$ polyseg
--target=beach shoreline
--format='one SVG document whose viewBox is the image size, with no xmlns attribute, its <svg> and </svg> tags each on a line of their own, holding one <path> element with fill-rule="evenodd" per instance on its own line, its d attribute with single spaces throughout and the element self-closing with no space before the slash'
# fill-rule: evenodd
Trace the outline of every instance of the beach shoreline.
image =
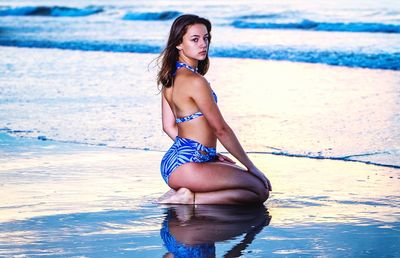
<svg viewBox="0 0 400 258">
<path fill-rule="evenodd" d="M 400 80 L 399 71 L 338 67 L 328 65 L 230 58 L 212 58 L 212 66 L 206 77 L 219 97 L 219 108 L 249 153 L 267 153 L 290 156 L 350 160 L 398 168 L 400 152 L 397 146 L 400 140 L 399 125 L 396 119 L 396 111 L 400 105 L 396 88 Z M 5 71 L 0 77 L 4 82 L 3 93 L 0 97 L 1 130 L 18 136 L 41 137 L 51 140 L 145 150 L 163 151 L 169 148 L 169 139 L 162 134 L 161 126 L 159 93 L 155 84 L 154 54 L 120 53 L 5 47 L 0 47 L 0 57 L 5 63 Z M 26 62 L 26 56 L 33 56 L 36 61 Z M 231 76 L 225 76 L 227 70 Z M 315 70 L 320 74 L 316 78 Z"/>
<path fill-rule="evenodd" d="M 55 245 L 59 240 L 52 241 L 43 235 L 57 224 L 65 228 L 64 222 L 76 217 L 70 226 L 73 231 L 62 233 L 65 239 L 89 236 L 102 238 L 111 234 L 125 244 L 127 234 L 138 239 L 137 248 L 130 250 L 132 254 L 143 255 L 153 252 L 159 254 L 165 252 L 158 235 L 168 205 L 159 205 L 154 202 L 159 196 L 169 189 L 160 176 L 159 167 L 162 152 L 134 150 L 49 141 L 0 134 L 0 156 L 2 165 L 0 169 L 0 226 L 0 245 L 7 249 L 0 249 L 0 254 L 26 254 L 25 250 L 15 251 L 20 242 L 33 251 L 36 240 L 45 245 Z M 400 196 L 398 189 L 400 182 L 400 170 L 396 169 L 351 162 L 279 156 L 268 154 L 250 154 L 251 159 L 270 177 L 274 190 L 265 204 L 271 220 L 257 241 L 276 241 L 289 235 L 310 234 L 319 228 L 325 228 L 329 237 L 338 236 L 335 230 L 349 230 L 356 233 L 364 229 L 373 234 L 363 240 L 352 240 L 351 245 L 361 242 L 375 241 L 379 231 L 379 237 L 388 239 L 389 251 L 395 253 L 393 245 L 400 239 L 393 234 L 400 228 L 399 219 Z M 318 254 L 318 250 L 311 247 L 297 246 L 296 251 L 307 255 Z M 216 243 L 223 250 L 229 250 L 230 240 Z M 282 246 L 277 249 L 265 249 L 264 254 L 274 250 L 276 255 Z M 140 240 L 144 236 L 152 240 L 152 244 Z M 380 252 L 378 247 L 370 248 L 372 253 Z M 71 251 L 65 243 L 65 254 Z M 79 227 L 89 227 L 79 233 Z M 14 149 L 14 153 L 7 152 L 10 147 Z M 132 224 L 131 220 L 137 220 L 139 224 Z M 86 251 L 88 255 L 96 253 L 93 251 Z M 21 240 L 29 236 L 30 241 Z M 73 251 L 69 255 L 80 253 Z M 356 247 L 353 252 L 360 252 Z M 46 252 L 53 253 L 51 248 Z"/>
<path fill-rule="evenodd" d="M 321 7 L 320 1 L 179 1 L 120 1 L 98 0 L 89 4 L 78 0 L 37 2 L 21 0 L 4 3 L 0 10 L 0 257 L 249 257 L 400 257 L 400 64 L 400 8 L 396 1 L 334 1 Z M 255 165 L 268 176 L 274 188 L 264 205 L 161 205 L 155 201 L 170 189 L 160 175 L 160 161 L 173 142 L 162 130 L 160 88 L 156 84 L 158 66 L 157 57 L 166 43 L 173 19 L 184 13 L 196 14 L 211 21 L 210 67 L 204 77 L 218 97 L 218 108 Z M 217 151 L 231 156 L 217 140 Z"/>
<path fill-rule="evenodd" d="M 17 137 L 1 134 L 1 153 L 7 153 L 7 148 L 14 148 L 15 153 L 1 158 L 2 165 L 0 169 L 3 197 L 1 201 L 2 213 L 0 221 L 4 222 L 19 219 L 28 219 L 32 216 L 56 213 L 59 208 L 64 213 L 70 209 L 70 212 L 114 208 L 119 206 L 115 203 L 120 202 L 121 207 L 134 207 L 144 202 L 151 203 L 170 188 L 162 180 L 159 170 L 159 165 L 163 152 L 133 150 L 48 141 Z M 376 217 L 383 220 L 394 221 L 400 204 L 394 198 L 399 195 L 397 190 L 400 183 L 400 170 L 391 168 L 352 162 L 280 156 L 268 154 L 249 154 L 252 159 L 270 178 L 274 187 L 271 197 L 266 203 L 273 215 L 275 207 L 281 209 L 321 207 L 330 207 L 332 213 L 337 208 L 348 209 L 346 202 L 352 207 L 383 207 L 387 205 L 391 212 L 379 211 Z M 349 215 L 353 215 L 356 220 L 358 211 L 349 209 Z M 92 207 L 86 205 L 87 202 L 98 203 Z M 316 177 L 321 179 L 315 184 Z M 102 198 L 109 195 L 110 199 Z M 13 200 L 7 197 L 13 195 Z"/>
</svg>

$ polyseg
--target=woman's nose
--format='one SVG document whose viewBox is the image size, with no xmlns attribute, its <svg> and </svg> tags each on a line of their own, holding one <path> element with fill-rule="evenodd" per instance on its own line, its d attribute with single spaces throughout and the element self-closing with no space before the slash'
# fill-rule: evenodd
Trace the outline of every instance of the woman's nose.
<svg viewBox="0 0 400 258">
<path fill-rule="evenodd" d="M 206 40 L 201 40 L 200 43 L 201 48 L 202 47 L 206 47 L 207 45 L 207 44 Z"/>
</svg>

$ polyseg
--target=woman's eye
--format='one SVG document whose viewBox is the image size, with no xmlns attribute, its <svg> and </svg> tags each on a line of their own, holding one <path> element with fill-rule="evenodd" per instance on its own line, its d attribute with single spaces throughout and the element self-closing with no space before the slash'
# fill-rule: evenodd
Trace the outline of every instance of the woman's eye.
<svg viewBox="0 0 400 258">
<path fill-rule="evenodd" d="M 198 42 L 198 38 L 195 38 L 191 41 Z"/>
</svg>

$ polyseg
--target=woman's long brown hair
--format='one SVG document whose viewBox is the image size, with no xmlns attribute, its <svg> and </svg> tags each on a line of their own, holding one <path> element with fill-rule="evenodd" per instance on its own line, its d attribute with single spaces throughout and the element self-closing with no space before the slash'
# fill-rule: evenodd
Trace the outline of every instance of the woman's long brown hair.
<svg viewBox="0 0 400 258">
<path fill-rule="evenodd" d="M 158 64 L 161 58 L 161 67 L 158 73 L 157 78 L 157 84 L 167 88 L 172 86 L 173 80 L 173 75 L 176 70 L 176 61 L 178 61 L 179 55 L 178 49 L 175 47 L 182 43 L 183 37 L 187 30 L 189 25 L 198 24 L 202 24 L 206 26 L 209 36 L 209 45 L 211 40 L 211 25 L 210 21 L 204 18 L 200 17 L 196 15 L 189 14 L 185 14 L 180 16 L 176 18 L 171 27 L 167 44 L 165 48 L 161 53 L 157 60 Z M 209 66 L 209 62 L 208 51 L 205 60 L 199 61 L 198 66 L 198 72 L 202 75 L 206 74 L 208 70 Z"/>
</svg>

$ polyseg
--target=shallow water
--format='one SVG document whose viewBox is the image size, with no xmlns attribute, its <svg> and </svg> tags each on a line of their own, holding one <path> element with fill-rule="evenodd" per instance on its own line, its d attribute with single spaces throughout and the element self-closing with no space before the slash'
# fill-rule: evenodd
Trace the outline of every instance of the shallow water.
<svg viewBox="0 0 400 258">
<path fill-rule="evenodd" d="M 336 1 L 332 3 L 324 3 L 323 9 L 319 0 L 310 0 L 298 2 L 288 1 L 245 1 L 241 0 L 227 1 L 182 1 L 167 2 L 159 1 L 119 1 L 98 0 L 89 2 L 73 1 L 28 1 L 9 1 L 0 5 L 0 45 L 5 46 L 91 50 L 118 52 L 159 53 L 164 44 L 173 19 L 182 13 L 194 13 L 208 18 L 213 22 L 211 56 L 259 59 L 286 60 L 299 62 L 320 63 L 342 66 L 399 70 L 400 47 L 400 9 L 396 0 L 376 1 Z"/>
<path fill-rule="evenodd" d="M 18 222 L 1 223 L 0 238 L 0 255 L 25 255 L 30 257 L 42 255 L 50 255 L 54 257 L 76 256 L 85 257 L 103 256 L 112 257 L 158 257 L 170 253 L 178 257 L 283 257 L 313 257 L 317 256 L 332 257 L 376 257 L 387 253 L 386 257 L 395 257 L 399 255 L 398 246 L 400 240 L 396 235 L 400 226 L 398 222 L 381 224 L 354 224 L 342 223 L 302 225 L 292 225 L 284 227 L 269 225 L 275 219 L 269 216 L 265 208 L 253 208 L 213 206 L 199 206 L 195 208 L 185 206 L 161 207 L 147 205 L 133 210 L 126 210 L 68 214 L 40 217 Z"/>
<path fill-rule="evenodd" d="M 163 47 L 172 20 L 181 13 L 196 13 L 210 19 L 214 23 L 211 49 L 212 65 L 207 77 L 221 98 L 220 106 L 249 151 L 283 155 L 363 161 L 369 163 L 399 167 L 400 153 L 399 81 L 398 64 L 400 49 L 400 10 L 394 1 L 337 1 L 320 7 L 319 1 L 310 0 L 297 3 L 284 1 L 225 1 L 213 2 L 177 1 L 167 4 L 161 1 L 119 1 L 97 0 L 83 3 L 78 1 L 58 2 L 10 1 L 0 6 L 0 45 L 17 47 L 1 47 L 0 81 L 0 128 L 9 133 L 64 141 L 140 149 L 165 150 L 169 144 L 160 131 L 159 108 L 159 97 L 155 88 L 154 63 L 147 67 Z M 301 63 L 260 61 L 255 59 L 270 59 L 335 65 L 337 67 Z M 124 54 L 115 52 L 154 53 L 150 54 Z M 372 69 L 348 69 L 349 66 Z M 56 50 L 57 48 L 79 50 L 75 51 Z M 108 51 L 112 53 L 93 52 L 93 50 Z"/>
<path fill-rule="evenodd" d="M 219 106 L 226 119 L 242 141 L 246 151 L 287 155 L 360 161 L 400 167 L 400 119 L 399 72 L 369 69 L 360 69 L 311 64 L 241 59 L 214 58 L 209 72 L 206 77 L 219 97 Z M 166 151 L 171 142 L 161 131 L 160 97 L 155 82 L 154 55 L 146 54 L 92 52 L 45 49 L 13 48 L 1 47 L 0 57 L 3 61 L 0 76 L 0 127 L 3 131 L 17 135 L 42 138 L 65 142 L 72 142 L 147 150 Z M 26 56 L 33 57 L 27 61 Z"/>
<path fill-rule="evenodd" d="M 399 223 L 400 97 L 399 93 L 400 11 L 396 1 L 337 1 L 321 5 L 320 1 L 205 1 L 120 1 L 99 0 L 90 2 L 72 1 L 11 1 L 0 3 L 0 132 L 0 256 L 109 257 L 157 257 L 170 253 L 185 256 L 189 250 L 223 257 L 379 257 L 399 257 Z M 176 12 L 195 13 L 209 17 L 214 24 L 211 53 L 211 69 L 206 76 L 219 98 L 218 106 L 254 161 L 272 179 L 274 191 L 264 207 L 254 208 L 199 206 L 159 206 L 151 203 L 168 189 L 159 175 L 159 161 L 171 142 L 161 130 L 160 99 L 155 83 L 154 59 L 164 44 L 167 32 Z"/>
<path fill-rule="evenodd" d="M 121 257 L 158 257 L 171 252 L 177 257 L 186 256 L 189 251 L 205 254 L 214 254 L 218 257 L 282 257 L 313 257 L 317 256 L 338 257 L 375 257 L 383 255 L 387 257 L 398 257 L 399 233 L 400 228 L 399 219 L 400 198 L 398 190 L 400 175 L 398 169 L 332 160 L 317 160 L 260 154 L 249 154 L 255 163 L 269 175 L 274 187 L 271 197 L 264 206 L 254 207 L 214 206 L 210 205 L 176 206 L 158 205 L 151 203 L 168 189 L 161 178 L 158 168 L 162 152 L 121 149 L 13 137 L 0 133 L 0 223 L 0 255 L 8 257 L 49 255 L 53 257 L 77 256 L 90 257 Z M 320 178 L 317 185 L 314 178 Z M 8 151 L 13 145 L 13 152 Z"/>
</svg>

